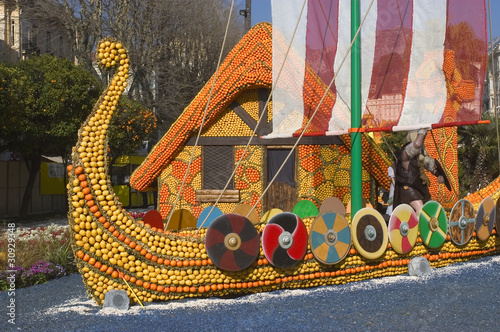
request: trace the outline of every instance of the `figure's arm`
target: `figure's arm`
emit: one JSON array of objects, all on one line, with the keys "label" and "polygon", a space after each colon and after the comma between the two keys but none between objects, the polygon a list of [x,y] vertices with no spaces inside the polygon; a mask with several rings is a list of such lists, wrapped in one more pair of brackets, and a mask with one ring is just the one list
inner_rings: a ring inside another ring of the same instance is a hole
[{"label": "figure's arm", "polygon": [[419,159],[422,163],[425,169],[435,175],[436,169],[435,159],[429,156],[419,156]]},{"label": "figure's arm", "polygon": [[408,161],[415,157],[419,155],[421,151],[424,144],[425,137],[427,133],[427,129],[419,129],[417,133],[417,136],[415,140],[411,143],[406,146],[403,152],[402,157],[403,161]]},{"label": "figure's arm", "polygon": [[395,171],[393,166],[389,166],[388,169],[388,174],[389,178],[393,179],[395,176]]},{"label": "figure's arm", "polygon": [[425,169],[437,177],[441,176],[440,175],[436,164],[436,160],[433,158],[429,156],[419,156],[420,159],[419,159],[422,163]]},{"label": "figure's arm", "polygon": [[419,129],[417,133],[417,137],[413,142],[413,144],[414,148],[419,150],[424,146],[424,142],[427,132],[427,130],[425,129]]},{"label": "figure's arm", "polygon": [[442,183],[441,184],[445,182],[444,178],[439,172],[435,162],[435,159],[428,157],[430,158],[432,162],[430,164],[429,169],[425,168],[429,171],[435,176],[437,177],[438,183]]},{"label": "figure's arm", "polygon": [[443,176],[439,174],[435,159],[430,157],[431,156],[424,156],[426,157],[422,157],[423,161],[424,168],[435,176],[437,177],[439,183],[444,183],[444,178]]}]

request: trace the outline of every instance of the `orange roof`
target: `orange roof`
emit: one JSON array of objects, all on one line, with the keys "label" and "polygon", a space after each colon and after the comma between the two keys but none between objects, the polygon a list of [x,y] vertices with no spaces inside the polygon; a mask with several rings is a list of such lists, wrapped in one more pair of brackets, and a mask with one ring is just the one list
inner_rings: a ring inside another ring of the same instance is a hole
[{"label": "orange roof", "polygon": [[228,55],[217,71],[193,100],[186,108],[169,130],[156,145],[142,164],[133,173],[130,180],[131,186],[138,190],[144,190],[161,172],[170,162],[182,148],[189,138],[199,130],[212,86],[213,84],[213,89],[206,115],[205,125],[211,124],[218,115],[225,110],[241,91],[249,87],[264,87],[271,88],[272,80],[272,26],[268,23],[261,23],[254,26],[241,40]]},{"label": "orange roof", "polygon": [[[130,180],[131,186],[138,190],[144,190],[159,176],[161,172],[175,157],[189,139],[197,133],[200,127],[212,85],[213,89],[205,120],[205,127],[214,122],[227,108],[240,92],[248,88],[265,87],[271,89],[272,83],[272,26],[268,23],[259,23],[252,28],[233,49],[228,55],[217,71],[179,117],[172,125],[169,130],[156,145],[145,160],[133,173]],[[321,80],[310,68],[306,65],[304,85],[305,103],[310,106],[305,109],[303,125],[305,125],[315,108],[319,103],[327,87]],[[377,178],[380,184],[388,187],[387,167],[390,163],[373,145],[365,144],[365,153],[372,156],[371,160],[374,165],[363,165]],[[306,133],[318,132],[323,122],[327,119],[335,101],[335,95],[330,90]],[[281,79],[286,81],[296,79],[294,73],[285,73]],[[275,41],[283,51],[287,49],[287,45],[282,39]],[[298,61],[295,54],[289,54],[290,61],[294,62]],[[348,137],[341,137],[346,145],[350,146]],[[371,172],[373,166],[380,171]]]}]

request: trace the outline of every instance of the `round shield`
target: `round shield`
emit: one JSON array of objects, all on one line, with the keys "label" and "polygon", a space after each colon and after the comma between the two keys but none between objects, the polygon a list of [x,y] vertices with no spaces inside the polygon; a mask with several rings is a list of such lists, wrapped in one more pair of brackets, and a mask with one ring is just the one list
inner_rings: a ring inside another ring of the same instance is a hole
[{"label": "round shield", "polygon": [[338,213],[342,215],[345,215],[346,211],[346,209],[344,205],[340,199],[336,197],[330,197],[325,199],[321,205],[319,210],[319,214],[323,214],[329,212],[334,212]]},{"label": "round shield", "polygon": [[422,240],[428,247],[433,249],[438,248],[445,242],[448,228],[446,213],[442,206],[436,201],[429,201],[424,204],[419,215],[419,229]]},{"label": "round shield", "polygon": [[157,210],[150,210],[142,217],[142,221],[146,224],[148,224],[152,227],[155,227],[162,230],[164,229],[163,219],[159,211]]},{"label": "round shield", "polygon": [[394,210],[389,220],[388,230],[389,236],[389,240],[394,251],[400,254],[405,254],[411,251],[416,242],[418,234],[418,219],[415,212],[411,206],[407,204],[399,204]]},{"label": "round shield", "polygon": [[275,266],[281,268],[288,268],[297,264],[305,255],[307,248],[308,235],[306,227],[300,218],[295,214],[288,212],[284,212],[276,215],[266,224],[262,234],[262,248],[265,256],[270,263]]},{"label": "round shield", "polygon": [[452,242],[458,245],[465,245],[469,241],[473,234],[474,230],[475,217],[475,213],[473,205],[468,200],[462,199],[455,203],[450,213],[449,222],[449,231]]},{"label": "round shield", "polygon": [[355,248],[362,256],[368,259],[376,259],[382,256],[386,250],[388,241],[387,232],[387,227],[383,216],[376,210],[372,208],[361,208],[355,215],[352,221],[352,237]]},{"label": "round shield", "polygon": [[237,214],[243,216],[249,220],[254,224],[259,222],[259,216],[258,212],[254,209],[253,210],[253,206],[249,204],[244,203],[235,207],[232,212],[233,214]]},{"label": "round shield", "polygon": [[300,201],[293,207],[292,213],[296,214],[299,218],[313,217],[317,216],[319,212],[318,209],[312,201],[305,199]]},{"label": "round shield", "polygon": [[196,227],[196,220],[190,210],[184,209],[176,209],[172,214],[169,221],[166,221],[166,230],[178,230],[186,228],[191,228]]},{"label": "round shield", "polygon": [[486,197],[481,203],[478,209],[476,217],[476,235],[479,241],[483,241],[487,240],[493,230],[493,226],[495,222],[496,214],[495,204],[494,200],[490,197]]},{"label": "round shield", "polygon": [[351,245],[351,234],[349,225],[345,218],[341,215],[333,212],[329,212],[319,216],[315,220],[312,224],[310,230],[310,239],[311,249],[313,254],[317,260],[325,264],[334,264],[343,260],[348,253]]},{"label": "round shield", "polygon": [[500,234],[500,199],[498,199],[496,203],[496,219],[495,223],[496,233],[499,234]]},{"label": "round shield", "polygon": [[207,206],[201,213],[197,221],[197,227],[207,227],[218,217],[222,216],[223,214],[221,210],[218,207],[214,206]]},{"label": "round shield", "polygon": [[228,214],[216,218],[207,229],[205,237],[205,245],[208,256],[218,268],[228,271],[240,271],[250,266],[255,260],[259,253],[259,236],[253,224],[243,216],[235,214]]}]

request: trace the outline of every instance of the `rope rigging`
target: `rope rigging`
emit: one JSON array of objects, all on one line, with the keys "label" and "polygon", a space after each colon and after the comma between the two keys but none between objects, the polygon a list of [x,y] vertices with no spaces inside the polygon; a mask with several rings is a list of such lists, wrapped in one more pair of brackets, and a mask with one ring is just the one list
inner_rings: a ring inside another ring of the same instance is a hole
[{"label": "rope rigging", "polygon": [[172,210],[166,223],[165,228],[167,228],[171,220],[173,213],[184,187],[190,167],[193,161],[196,148],[198,145],[199,139],[204,126],[208,109],[217,77],[217,75],[221,62],[224,48],[228,33],[230,21],[231,21],[231,14],[233,10],[234,4],[234,0],[231,3],[231,5],[229,13],[224,36],[220,51],[217,65],[215,73],[212,82],[208,98],[207,103],[204,110],[202,120],[191,155],[184,175],[183,180],[175,201],[173,205]]}]

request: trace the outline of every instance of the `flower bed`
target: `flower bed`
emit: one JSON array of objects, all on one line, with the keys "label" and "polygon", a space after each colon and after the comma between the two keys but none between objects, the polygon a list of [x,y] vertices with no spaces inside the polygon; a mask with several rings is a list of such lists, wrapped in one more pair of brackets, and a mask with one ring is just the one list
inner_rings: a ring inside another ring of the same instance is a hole
[{"label": "flower bed", "polygon": [[144,216],[147,213],[145,212],[129,212],[132,217],[137,220],[141,220]]},{"label": "flower bed", "polygon": [[7,264],[7,232],[1,232],[0,237],[0,292],[9,289],[10,282],[6,278],[15,275],[15,280],[16,288],[26,287],[46,282],[49,280],[70,274],[77,271],[71,247],[69,230],[68,226],[61,226],[53,224],[46,227],[41,227],[25,229],[16,229],[15,233],[15,265],[11,266]]}]

